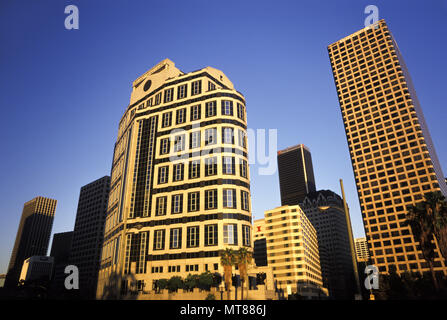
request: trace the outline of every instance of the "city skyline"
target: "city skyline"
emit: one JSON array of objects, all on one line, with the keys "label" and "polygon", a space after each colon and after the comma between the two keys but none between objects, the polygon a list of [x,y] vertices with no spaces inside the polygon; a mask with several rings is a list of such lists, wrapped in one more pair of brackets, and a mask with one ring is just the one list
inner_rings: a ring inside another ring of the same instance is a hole
[{"label": "city skyline", "polygon": [[[56,72],[53,68],[50,76],[35,80],[44,70],[29,66],[18,68],[16,63],[23,62],[25,49],[34,48],[32,43],[25,46],[21,52],[1,77],[1,83],[7,88],[12,88],[6,81],[8,76],[14,79],[23,75],[26,67],[30,67],[35,76],[31,85],[31,100],[13,96],[13,88],[1,101],[6,108],[18,98],[18,107],[39,106],[44,107],[53,96],[59,103],[51,102],[48,108],[37,111],[29,110],[30,114],[38,119],[44,128],[36,127],[32,135],[20,134],[25,149],[35,152],[35,143],[41,152],[32,165],[19,159],[27,154],[11,142],[20,142],[15,136],[4,146],[11,157],[5,160],[5,165],[11,167],[2,186],[2,204],[0,215],[2,230],[0,253],[0,273],[4,273],[11,253],[14,237],[9,230],[16,230],[20,216],[21,205],[28,199],[38,195],[58,199],[58,213],[55,218],[54,233],[72,230],[76,213],[76,207],[80,186],[99,177],[110,173],[111,150],[117,131],[117,123],[127,104],[130,90],[129,83],[144,70],[165,58],[170,58],[187,72],[209,65],[223,70],[247,98],[248,124],[250,128],[278,128],[278,150],[301,142],[311,149],[319,188],[339,192],[338,178],[344,178],[356,238],[363,235],[363,226],[346,142],[326,50],[326,46],[362,28],[365,16],[361,13],[366,4],[360,3],[349,10],[353,17],[336,24],[333,31],[317,29],[318,43],[310,41],[309,52],[297,46],[289,56],[284,50],[289,44],[283,38],[276,42],[278,52],[268,51],[272,56],[271,63],[266,63],[273,80],[282,79],[274,83],[260,77],[262,73],[247,65],[252,61],[243,56],[238,60],[237,56],[230,54],[219,56],[202,56],[195,50],[192,58],[173,53],[174,47],[150,55],[146,53],[135,58],[135,62],[113,70],[97,68],[87,73],[77,73],[67,66],[67,73]],[[422,53],[418,47],[427,46],[423,36],[442,38],[445,28],[434,17],[429,23],[434,34],[422,35],[414,32],[415,27],[398,18],[401,8],[379,3],[378,6],[397,40],[412,75],[441,164],[446,172],[447,149],[442,139],[442,128],[445,118],[441,111],[443,100],[435,86],[442,86],[442,81],[429,80],[432,77],[441,76],[447,67],[441,56],[444,47],[429,43],[433,48],[426,53]],[[279,187],[277,173],[268,177],[256,175],[258,165],[251,166],[253,219],[262,218],[264,210],[279,206]],[[314,124],[315,132],[306,132],[309,128],[300,129],[287,120],[286,112],[301,117]],[[294,57],[311,58],[316,51],[315,75],[298,63],[289,64]],[[88,10],[101,10],[88,5],[81,5],[81,15],[86,12],[79,32],[87,32],[91,22]],[[61,82],[74,88],[68,90],[60,85],[55,85],[60,92],[45,92],[39,81],[49,85],[58,80],[57,76],[63,77]],[[84,52],[70,47],[58,53],[67,54],[66,50],[74,50],[81,58],[69,60],[75,56],[68,55],[67,62],[86,66],[82,59],[88,60]],[[72,41],[85,47],[86,43],[67,31],[62,29],[63,34],[57,34],[58,41]],[[10,134],[7,130],[22,123],[21,112],[12,110],[12,123],[1,129],[6,136]],[[285,105],[284,114],[264,116],[271,106],[276,104]],[[97,87],[79,86],[78,81],[93,76],[92,82],[105,84]],[[60,14],[49,20],[53,29],[62,24],[63,18]],[[321,102],[311,102],[312,92],[315,96],[322,89],[325,97]],[[420,66],[423,54],[430,55],[427,68]],[[278,16],[295,17],[282,11],[272,11],[278,23]],[[104,112],[114,110],[100,119],[94,111],[96,107]],[[271,69],[278,69],[278,62],[280,67],[288,67],[296,72],[290,73]],[[300,87],[298,101],[287,90],[296,91],[296,86]],[[328,4],[323,21],[329,11],[343,10]],[[433,7],[431,11],[416,13],[439,17]],[[35,52],[47,64],[52,59],[45,60],[45,51]],[[83,131],[78,138],[71,130],[75,127]],[[39,123],[34,119],[25,119],[24,125]],[[275,91],[281,90],[281,97],[276,93],[267,93],[271,85]],[[333,17],[324,22],[326,26],[339,20]],[[279,53],[286,56],[287,63],[278,61]],[[34,181],[42,181],[42,176],[48,176],[45,183],[37,185]],[[112,4],[106,13],[116,15]],[[49,121],[47,112],[53,114],[54,123]],[[309,109],[304,109],[300,100],[309,104]],[[440,2],[439,9],[447,11],[447,7]],[[70,80],[70,72],[74,72],[76,80]],[[262,18],[264,10],[260,10],[256,16]],[[262,64],[255,58],[254,65],[258,67]],[[214,48],[220,48],[221,44],[213,42]],[[280,26],[287,26],[292,22],[288,20]],[[73,168],[73,174],[62,173]],[[309,75],[311,80],[309,84],[304,83]],[[312,87],[322,80],[321,87]],[[119,92],[108,97],[109,91]],[[304,71],[302,77],[294,73]],[[122,61],[113,55],[113,61]],[[245,29],[245,34],[250,33],[252,29]],[[20,175],[12,172],[24,170]],[[429,68],[431,62],[437,69]],[[56,140],[52,135],[62,135]],[[91,53],[103,53],[92,49]],[[287,81],[298,77],[299,81]],[[333,156],[328,159],[326,151]],[[100,29],[95,32],[110,32]],[[13,74],[14,68],[20,72]],[[73,150],[65,146],[73,145]],[[32,172],[40,167],[40,172]],[[243,37],[237,37],[239,43]],[[280,76],[289,76],[284,80]],[[420,37],[414,41],[413,36]],[[310,90],[310,94],[303,91]]]}]

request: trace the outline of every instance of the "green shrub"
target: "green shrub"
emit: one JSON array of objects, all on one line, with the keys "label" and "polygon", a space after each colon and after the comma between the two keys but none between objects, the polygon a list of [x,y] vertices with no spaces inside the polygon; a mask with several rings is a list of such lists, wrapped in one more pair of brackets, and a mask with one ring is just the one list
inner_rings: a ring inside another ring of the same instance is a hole
[{"label": "green shrub", "polygon": [[166,289],[168,286],[168,280],[166,279],[159,279],[157,282],[157,287],[161,290]]},{"label": "green shrub", "polygon": [[205,300],[216,300],[215,295],[211,293],[210,293],[206,296]]},{"label": "green shrub", "polygon": [[195,288],[198,287],[199,280],[199,276],[197,275],[188,274],[188,275],[183,282],[183,286],[185,290],[191,291]]},{"label": "green shrub", "polygon": [[168,280],[167,287],[170,292],[176,292],[179,288],[183,288],[183,281],[181,277],[177,276],[173,276]]},{"label": "green shrub", "polygon": [[213,275],[208,271],[203,273],[198,276],[198,287],[203,290],[210,290],[210,288],[213,284]]}]

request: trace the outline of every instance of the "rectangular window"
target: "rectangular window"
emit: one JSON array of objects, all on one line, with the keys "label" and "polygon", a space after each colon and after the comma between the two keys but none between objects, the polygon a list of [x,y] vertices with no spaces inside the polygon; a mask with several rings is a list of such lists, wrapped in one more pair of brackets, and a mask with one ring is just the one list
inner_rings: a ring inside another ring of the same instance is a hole
[{"label": "rectangular window", "polygon": [[201,117],[201,105],[194,105],[196,106],[192,106],[190,112],[190,121],[192,121],[199,120]]},{"label": "rectangular window", "polygon": [[148,232],[142,232],[140,235],[140,245],[139,264],[138,273],[146,273],[146,250],[147,238]]},{"label": "rectangular window", "polygon": [[214,190],[206,190],[205,193],[205,209],[208,210],[213,209],[217,209],[217,189],[212,189]]},{"label": "rectangular window", "polygon": [[161,103],[162,93],[163,92],[158,92],[160,93],[156,94],[155,99],[155,104],[153,105],[157,105]]},{"label": "rectangular window", "polygon": [[167,183],[168,181],[169,166],[162,166],[164,167],[159,167],[158,178],[158,183],[161,184]]},{"label": "rectangular window", "polygon": [[120,240],[121,236],[118,236],[115,241],[115,247],[114,260],[114,264],[118,264],[117,263],[119,259],[119,252]]},{"label": "rectangular window", "polygon": [[216,89],[216,86],[213,82],[209,81],[208,82],[208,91],[211,91]]},{"label": "rectangular window", "polygon": [[192,82],[191,87],[191,95],[196,95],[201,93],[201,80],[197,80],[197,81]]},{"label": "rectangular window", "polygon": [[227,127],[223,127],[222,130],[222,143],[227,144],[234,144],[234,132],[233,128]]},{"label": "rectangular window", "polygon": [[210,129],[205,129],[205,146],[212,145],[217,143],[217,129],[215,128],[208,128]]},{"label": "rectangular window", "polygon": [[235,173],[235,158],[233,157],[223,156],[223,165],[222,163],[223,174],[230,174],[234,175]]},{"label": "rectangular window", "polygon": [[182,163],[178,163],[173,166],[174,175],[173,177],[173,181],[182,181],[184,178],[184,164]]},{"label": "rectangular window", "polygon": [[241,190],[241,208],[246,211],[249,211],[249,193],[245,191]]},{"label": "rectangular window", "polygon": [[169,154],[170,150],[170,139],[168,138],[163,138],[165,139],[161,139],[160,148],[160,155]]},{"label": "rectangular window", "polygon": [[165,128],[171,126],[172,114],[171,112],[167,112],[162,115],[162,128]]},{"label": "rectangular window", "polygon": [[240,129],[238,131],[238,142],[239,146],[244,148],[245,149],[247,144],[246,143],[246,135],[244,131]]},{"label": "rectangular window", "polygon": [[187,246],[188,248],[197,247],[199,246],[199,226],[195,226],[191,227],[188,227],[187,230]]},{"label": "rectangular window", "polygon": [[167,196],[161,196],[163,197],[158,197],[156,201],[156,215],[159,216],[166,215],[167,201]]},{"label": "rectangular window", "polygon": [[164,249],[165,237],[165,230],[156,230],[154,233],[154,241],[153,250],[162,250]]},{"label": "rectangular window", "polygon": [[216,157],[212,157],[210,158],[206,158],[205,161],[205,176],[209,176],[216,175],[217,173],[217,159]]},{"label": "rectangular window", "polygon": [[153,103],[153,98],[151,98],[147,100],[146,107],[151,107]]},{"label": "rectangular window", "polygon": [[198,148],[201,147],[201,136],[200,131],[195,131],[190,133],[190,149]]},{"label": "rectangular window", "polygon": [[[132,240],[132,234],[130,233],[126,235],[126,244],[125,255],[124,268],[124,272],[125,274],[129,274],[130,264],[130,251]],[[103,253],[104,255],[104,250]]]},{"label": "rectangular window", "polygon": [[189,179],[193,179],[201,177],[200,176],[200,160],[193,160],[189,162]]},{"label": "rectangular window", "polygon": [[206,246],[210,246],[217,245],[218,243],[218,226],[217,224],[213,224],[211,225],[205,225],[205,244]]},{"label": "rectangular window", "polygon": [[217,114],[217,105],[216,101],[210,101],[212,102],[207,102],[205,106],[206,106],[205,111],[205,116],[208,117],[216,116]]},{"label": "rectangular window", "polygon": [[181,124],[185,122],[186,120],[186,108],[181,108],[183,109],[178,109],[176,112],[176,124]]},{"label": "rectangular window", "polygon": [[196,191],[198,192],[192,192],[188,193],[188,212],[192,212],[199,211],[200,207],[200,192]]},{"label": "rectangular window", "polygon": [[173,88],[169,88],[164,91],[164,103],[171,102],[173,99]]},{"label": "rectangular window", "polygon": [[234,189],[223,189],[223,207],[228,208],[236,208],[236,190]]},{"label": "rectangular window", "polygon": [[237,225],[235,224],[224,224],[224,230],[223,228],[224,234],[224,243],[227,244],[233,245],[237,245]]},{"label": "rectangular window", "polygon": [[238,103],[237,104],[237,114],[238,118],[244,121],[245,121],[245,113],[244,106],[242,104]]},{"label": "rectangular window", "polygon": [[240,175],[242,177],[247,178],[248,174],[247,176],[247,167],[248,169],[247,161],[243,159],[239,159],[239,163]]},{"label": "rectangular window", "polygon": [[222,115],[227,115],[232,116],[233,114],[233,102],[228,100],[222,100]]},{"label": "rectangular window", "polygon": [[242,227],[243,234],[242,232],[243,239],[242,239],[244,247],[245,246],[251,246],[250,239],[251,239],[250,236],[251,229],[250,226],[244,225]]},{"label": "rectangular window", "polygon": [[178,214],[183,212],[183,194],[176,194],[178,195],[173,195],[171,199],[172,200],[171,205],[171,213],[174,214]]},{"label": "rectangular window", "polygon": [[185,85],[180,85],[178,88],[177,99],[182,99],[186,97],[187,91],[187,84],[183,84]]},{"label": "rectangular window", "polygon": [[181,248],[181,241],[182,229],[180,228],[175,228],[170,230],[170,249],[177,249]]},{"label": "rectangular window", "polygon": [[185,134],[183,134],[176,136],[174,139],[174,152],[178,152],[186,150],[185,149]]}]

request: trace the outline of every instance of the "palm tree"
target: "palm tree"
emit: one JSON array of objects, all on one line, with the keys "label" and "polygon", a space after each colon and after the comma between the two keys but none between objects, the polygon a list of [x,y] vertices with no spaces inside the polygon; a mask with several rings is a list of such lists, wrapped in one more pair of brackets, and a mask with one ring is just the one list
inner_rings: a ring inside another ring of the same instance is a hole
[{"label": "palm tree", "polygon": [[221,258],[220,262],[224,269],[224,280],[226,288],[227,294],[227,300],[230,300],[230,290],[232,282],[232,268],[235,263],[235,254],[234,250],[230,248],[226,248],[225,250],[221,252]]},{"label": "palm tree", "polygon": [[433,212],[434,220],[434,234],[436,238],[438,245],[439,250],[444,260],[447,260],[447,203],[445,198],[441,192],[437,191],[438,192],[432,192],[425,195],[426,201],[429,206],[426,210],[430,210]]},{"label": "palm tree", "polygon": [[406,219],[411,228],[416,241],[419,241],[423,257],[427,262],[429,266],[435,290],[438,291],[439,286],[434,269],[434,261],[436,257],[435,248],[436,239],[439,244],[439,249],[444,259],[447,257],[447,205],[444,196],[439,192],[430,192],[425,195],[425,200],[409,207]]},{"label": "palm tree", "polygon": [[241,247],[236,253],[236,263],[237,263],[240,274],[241,280],[241,300],[245,299],[244,298],[243,291],[244,293],[244,283],[248,276],[247,269],[252,260],[252,252],[250,252],[247,248]]}]

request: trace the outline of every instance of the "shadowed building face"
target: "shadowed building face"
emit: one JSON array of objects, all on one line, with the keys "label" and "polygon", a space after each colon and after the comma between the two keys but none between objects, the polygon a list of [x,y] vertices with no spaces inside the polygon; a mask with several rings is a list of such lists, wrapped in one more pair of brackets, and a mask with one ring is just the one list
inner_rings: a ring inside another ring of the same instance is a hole
[{"label": "shadowed building face", "polygon": [[17,285],[21,269],[24,261],[31,256],[45,256],[47,253],[56,207],[57,201],[52,199],[41,197],[37,197],[24,204],[22,215],[17,234],[8,269],[8,274],[5,283],[6,286],[15,286]]},{"label": "shadowed building face", "polygon": [[305,197],[308,193],[316,191],[314,175],[310,150],[304,145],[300,144],[280,151],[278,151],[278,165],[280,185],[281,201],[281,205],[296,205],[303,201]]}]

